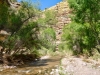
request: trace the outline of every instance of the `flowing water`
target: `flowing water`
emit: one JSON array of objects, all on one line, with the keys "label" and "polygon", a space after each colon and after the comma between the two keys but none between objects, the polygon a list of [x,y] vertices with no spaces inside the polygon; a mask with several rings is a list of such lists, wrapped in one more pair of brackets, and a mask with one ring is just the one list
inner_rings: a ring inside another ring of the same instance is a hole
[{"label": "flowing water", "polygon": [[0,67],[0,75],[44,75],[44,73],[47,69],[48,71],[51,70],[53,67],[54,69],[56,65],[59,65],[61,58],[62,57],[55,56],[53,57],[51,57],[46,59],[44,58],[37,61],[33,61],[33,62],[26,64],[28,65],[23,65],[16,68],[10,69],[3,69],[1,65]]}]

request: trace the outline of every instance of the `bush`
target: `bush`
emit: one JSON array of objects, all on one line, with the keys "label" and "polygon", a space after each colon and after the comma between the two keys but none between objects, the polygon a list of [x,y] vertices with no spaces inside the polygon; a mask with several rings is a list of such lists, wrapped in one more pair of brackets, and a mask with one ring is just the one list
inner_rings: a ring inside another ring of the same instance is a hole
[{"label": "bush", "polygon": [[67,25],[66,26],[64,29],[64,33],[62,37],[62,40],[65,41],[66,41],[66,45],[68,45],[68,48],[73,50],[75,54],[80,54],[81,53],[88,52],[89,55],[93,54],[92,53],[93,47],[94,49],[97,45],[97,38],[96,40],[97,35],[96,37],[95,35],[89,26],[89,24],[87,23],[83,24],[72,22],[71,24]]},{"label": "bush", "polygon": [[[80,52],[83,53],[83,51],[90,55],[94,55],[91,53],[93,52],[91,51],[96,50],[92,48],[96,48],[97,45],[100,45],[100,27],[99,29],[100,25],[100,8],[99,10],[100,6],[100,1],[98,0],[95,2],[95,0],[68,0],[69,4],[73,11],[73,18],[74,24],[72,23],[74,25],[70,25],[74,27],[70,28],[70,29],[72,33],[71,34],[73,35],[69,35],[69,39],[70,38],[70,36],[73,41],[71,41],[73,44],[74,49],[76,48],[78,50],[79,54]],[[100,51],[100,49],[97,50]],[[77,45],[74,45],[75,44]],[[87,53],[88,52],[90,53]]]},{"label": "bush", "polygon": [[47,28],[43,30],[41,34],[41,37],[42,45],[48,49],[50,49],[54,51],[55,49],[55,42],[56,36],[55,31],[51,28]]}]

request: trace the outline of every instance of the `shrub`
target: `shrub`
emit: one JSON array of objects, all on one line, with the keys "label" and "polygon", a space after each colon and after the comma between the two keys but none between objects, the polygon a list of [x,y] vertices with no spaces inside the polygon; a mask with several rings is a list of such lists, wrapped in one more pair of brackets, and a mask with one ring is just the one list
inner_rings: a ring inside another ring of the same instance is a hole
[{"label": "shrub", "polygon": [[51,28],[47,28],[43,30],[41,36],[42,45],[48,49],[50,49],[54,51],[55,49],[55,42],[56,36],[55,31]]},{"label": "shrub", "polygon": [[79,53],[89,52],[89,54],[92,54],[92,48],[95,48],[97,44],[97,42],[96,44],[97,40],[95,34],[93,34],[93,32],[89,26],[89,24],[88,23],[84,24],[81,24],[73,22],[71,24],[67,25],[66,26],[64,29],[64,33],[62,37],[62,40],[65,41],[66,41],[66,45],[68,45],[68,48],[72,49],[74,52],[74,53],[78,54]]}]

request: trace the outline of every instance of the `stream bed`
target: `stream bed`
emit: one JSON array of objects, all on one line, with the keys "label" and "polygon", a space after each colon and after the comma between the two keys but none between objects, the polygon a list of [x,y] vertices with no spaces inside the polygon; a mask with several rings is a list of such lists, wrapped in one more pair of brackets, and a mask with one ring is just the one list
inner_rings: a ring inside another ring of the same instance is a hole
[{"label": "stream bed", "polygon": [[11,69],[5,69],[1,68],[4,66],[0,65],[0,75],[100,75],[100,59],[96,60],[94,60],[90,58],[86,59],[88,58],[85,58],[73,56],[67,57],[69,56],[61,57],[63,56],[59,57],[61,56],[56,56],[52,57],[54,56],[50,57],[46,56],[42,57],[40,58],[42,59],[34,61],[27,64],[28,65],[24,65]]},{"label": "stream bed", "polygon": [[31,63],[26,64],[28,65],[23,65],[15,68],[9,69],[5,69],[1,68],[4,66],[0,65],[0,75],[44,75],[44,74],[47,70],[48,72],[52,70],[51,69],[55,68],[56,66],[60,64],[61,57],[55,56],[54,57],[50,57],[46,59],[45,57],[40,59],[41,60],[31,62]]}]

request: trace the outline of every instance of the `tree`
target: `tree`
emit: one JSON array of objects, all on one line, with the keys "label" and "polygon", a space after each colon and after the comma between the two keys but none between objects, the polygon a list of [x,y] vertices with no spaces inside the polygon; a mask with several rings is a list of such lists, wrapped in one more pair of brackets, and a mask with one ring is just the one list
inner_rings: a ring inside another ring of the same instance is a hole
[{"label": "tree", "polygon": [[[73,44],[73,46],[77,43],[74,43],[77,42],[79,44],[80,52],[84,53],[82,52],[85,50],[87,50],[91,56],[92,54],[93,48],[96,48],[97,45],[100,45],[100,35],[99,37],[100,33],[100,8],[99,10],[100,6],[100,0],[95,0],[97,1],[93,0],[68,0],[69,3],[71,8],[72,8],[73,12],[73,20],[78,24],[75,24],[76,28],[75,27],[74,30],[78,30],[74,32],[72,30],[72,34],[73,33],[77,33],[78,36],[75,35],[77,34],[73,34],[76,36],[76,40],[75,38],[74,40],[75,37],[71,37],[74,39],[73,41],[75,41]],[[74,25],[73,23],[72,26]],[[70,28],[72,29],[74,28],[72,28]],[[98,51],[100,51],[99,49]]]},{"label": "tree", "polygon": [[[39,12],[37,8],[36,10],[35,6],[34,8],[33,5],[28,3],[29,2],[24,2],[20,3],[21,5],[21,6],[19,10],[17,10],[17,8],[16,9],[15,7],[16,11],[12,11],[14,10],[10,8],[12,7],[10,7],[5,3],[0,4],[0,18],[1,16],[0,20],[0,39],[2,35],[5,38],[4,40],[0,40],[0,45],[2,48],[0,51],[2,59],[6,65],[5,61],[10,61],[6,59],[8,58],[6,57],[11,56],[18,54],[25,54],[34,53],[33,49],[35,48],[39,48],[40,44],[39,40],[38,39],[38,35],[37,37],[38,33],[36,32],[39,32],[39,28],[37,22],[32,21],[34,20],[34,17],[38,17],[37,14]],[[2,31],[4,33],[2,34],[1,33]],[[7,35],[8,34],[9,32],[9,35]],[[7,34],[5,34],[6,32]],[[17,14],[16,12],[17,11]],[[5,37],[6,36],[6,39]]]}]

